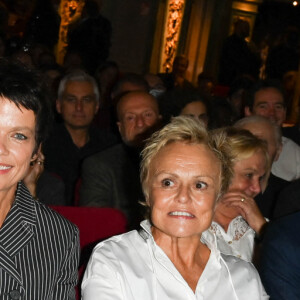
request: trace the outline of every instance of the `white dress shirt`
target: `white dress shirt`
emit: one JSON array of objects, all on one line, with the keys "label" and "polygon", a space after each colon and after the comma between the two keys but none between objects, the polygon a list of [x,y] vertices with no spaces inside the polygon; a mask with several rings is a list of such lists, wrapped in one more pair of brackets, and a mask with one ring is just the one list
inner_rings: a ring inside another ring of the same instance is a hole
[{"label": "white dress shirt", "polygon": [[223,253],[227,255],[232,255],[242,259],[251,263],[253,254],[255,232],[241,216],[238,216],[230,222],[227,232],[216,222],[212,222],[211,226],[205,234],[208,232],[215,234],[217,239],[217,246],[219,250]]},{"label": "white dress shirt", "polygon": [[288,181],[292,181],[300,178],[300,147],[294,142],[290,139],[282,136],[282,140],[283,146],[278,161],[273,162],[271,172],[276,176]]},{"label": "white dress shirt", "polygon": [[139,231],[132,231],[109,239],[98,244],[95,248],[88,264],[82,283],[82,300],[89,300],[174,300],[218,300],[222,299],[247,300],[269,299],[264,290],[257,272],[253,265],[235,257],[223,255],[217,250],[215,236],[208,234],[207,240],[201,239],[210,248],[211,252],[209,259],[203,272],[199,279],[195,294],[164,252],[155,242],[151,233],[151,227],[149,221],[143,221],[141,225],[143,229]]}]

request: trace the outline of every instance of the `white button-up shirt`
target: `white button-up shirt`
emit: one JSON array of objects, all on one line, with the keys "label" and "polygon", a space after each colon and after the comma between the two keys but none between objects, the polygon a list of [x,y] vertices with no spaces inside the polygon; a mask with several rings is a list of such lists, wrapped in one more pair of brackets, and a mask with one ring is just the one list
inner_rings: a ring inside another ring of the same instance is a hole
[{"label": "white button-up shirt", "polygon": [[273,162],[271,172],[278,177],[288,181],[292,181],[300,178],[300,146],[288,138],[282,136],[282,141],[283,145],[282,150],[277,161]]},{"label": "white button-up shirt", "polygon": [[230,222],[227,232],[216,222],[212,222],[212,224],[208,231],[203,234],[205,235],[209,232],[216,235],[217,241],[217,246],[221,253],[228,255],[232,255],[247,261],[250,262],[252,261],[253,252],[254,248],[254,242],[255,232],[241,216],[238,216]]},{"label": "white button-up shirt", "polygon": [[269,299],[264,290],[257,272],[253,265],[232,256],[222,255],[217,249],[214,235],[207,235],[207,240],[202,239],[210,249],[211,253],[206,266],[198,282],[195,294],[164,252],[155,242],[151,233],[151,227],[149,221],[143,221],[141,225],[143,229],[139,231],[132,231],[109,239],[98,244],[95,248],[88,264],[82,283],[82,300],[89,300],[174,300],[218,300],[222,299],[247,300]]}]

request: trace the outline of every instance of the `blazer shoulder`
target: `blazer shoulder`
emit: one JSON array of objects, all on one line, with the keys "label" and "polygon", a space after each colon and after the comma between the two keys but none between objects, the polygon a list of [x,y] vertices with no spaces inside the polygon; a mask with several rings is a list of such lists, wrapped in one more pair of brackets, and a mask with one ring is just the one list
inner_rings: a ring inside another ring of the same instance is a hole
[{"label": "blazer shoulder", "polygon": [[52,209],[46,205],[37,201],[36,201],[35,205],[36,209],[36,213],[38,221],[48,225],[49,231],[51,227],[53,230],[60,228],[62,233],[63,232],[68,233],[72,235],[77,234],[78,234],[79,231],[76,225],[75,225],[60,214]]}]

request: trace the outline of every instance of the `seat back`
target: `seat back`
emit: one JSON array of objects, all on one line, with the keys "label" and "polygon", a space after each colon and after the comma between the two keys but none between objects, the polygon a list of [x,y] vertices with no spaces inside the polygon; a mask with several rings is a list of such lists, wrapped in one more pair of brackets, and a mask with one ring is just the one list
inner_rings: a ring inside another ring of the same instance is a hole
[{"label": "seat back", "polygon": [[50,206],[51,208],[59,213],[78,227],[80,235],[80,243],[81,253],[79,269],[79,281],[77,289],[77,299],[80,299],[80,284],[84,270],[94,246],[100,241],[115,235],[126,232],[127,221],[125,215],[119,210],[112,208],[85,207],[63,206]]}]

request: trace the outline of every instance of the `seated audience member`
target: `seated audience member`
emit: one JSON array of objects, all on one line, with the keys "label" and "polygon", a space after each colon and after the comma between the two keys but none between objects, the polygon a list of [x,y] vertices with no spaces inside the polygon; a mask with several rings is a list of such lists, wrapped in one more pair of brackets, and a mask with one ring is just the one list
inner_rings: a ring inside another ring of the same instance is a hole
[{"label": "seated audience member", "polygon": [[116,106],[119,99],[124,93],[134,91],[138,91],[149,92],[149,86],[146,80],[141,75],[134,73],[126,73],[118,79],[112,87],[110,97],[111,97],[110,116],[110,121],[111,127],[114,133],[115,133],[119,132],[115,125],[117,122],[117,118],[115,113],[116,111]]},{"label": "seated audience member", "polygon": [[197,78],[197,88],[199,92],[203,95],[207,97],[210,97],[214,95],[214,89],[216,84],[214,78],[211,76],[203,72],[199,74]]},{"label": "seated audience member", "polygon": [[149,137],[159,126],[160,117],[157,102],[155,98],[146,92],[129,92],[121,97],[117,106],[118,123],[117,124],[123,142],[98,153],[86,159],[83,164],[82,171],[82,183],[80,195],[80,205],[92,206],[111,207],[117,208],[123,211],[128,218],[129,226],[134,226],[139,219],[139,206],[138,201],[143,199],[139,179],[139,172],[140,152],[143,146],[145,139]]},{"label": "seated audience member", "polygon": [[133,73],[126,73],[118,80],[112,88],[111,95],[113,102],[114,103],[123,93],[133,91],[140,91],[149,92],[149,86],[146,80],[140,75]]},{"label": "seated audience member", "polygon": [[201,234],[210,226],[218,198],[227,188],[232,174],[231,165],[228,157],[222,153],[222,149],[212,143],[203,125],[197,120],[184,116],[175,118],[161,130],[151,137],[142,153],[141,178],[144,193],[149,213],[147,220],[141,222],[141,228],[109,239],[96,245],[82,281],[82,300],[98,299],[99,295],[105,300],[128,299],[141,299],[145,300],[162,299],[166,300],[199,299],[237,299],[241,300],[256,299],[268,299],[256,270],[253,265],[234,257],[221,254],[217,247],[215,238],[207,239]]},{"label": "seated audience member", "polygon": [[68,205],[72,204],[74,190],[76,182],[80,176],[80,165],[83,159],[115,143],[116,139],[113,135],[107,132],[91,127],[93,119],[99,108],[99,91],[95,80],[90,76],[82,71],[67,74],[61,81],[58,90],[58,98],[56,104],[56,109],[62,118],[63,122],[56,125],[51,135],[46,141],[43,148],[45,159],[45,169],[60,176],[63,180],[65,184],[65,194]]},{"label": "seated audience member", "polygon": [[189,89],[190,89],[194,88],[191,82],[190,82],[186,79],[185,78],[185,74],[188,67],[189,62],[187,58],[183,55],[179,55],[175,57],[172,68],[172,72],[168,73],[159,73],[158,76],[162,79],[167,90],[172,90],[176,88]]},{"label": "seated audience member", "polygon": [[247,76],[242,76],[237,78],[231,83],[227,98],[233,110],[234,114],[234,120],[238,120],[244,116],[245,94],[253,85],[254,81],[251,77]]},{"label": "seated audience member", "polygon": [[163,121],[165,124],[170,122],[170,118],[180,115],[189,115],[195,118],[199,119],[204,123],[206,127],[209,127],[211,119],[211,109],[209,100],[206,98],[195,89],[177,89],[168,91],[159,99],[160,105],[160,110],[163,116]]},{"label": "seated audience member", "polygon": [[285,216],[291,214],[295,212],[300,211],[300,179],[298,179],[289,184],[287,187],[282,190],[278,196],[278,197],[275,208],[274,209],[274,218],[277,218]]},{"label": "seated audience member", "polygon": [[267,148],[264,142],[253,135],[249,131],[236,128],[230,128],[219,129],[212,133],[212,138],[216,144],[224,144],[224,148],[231,157],[234,173],[227,192],[219,199],[216,205],[215,213],[211,227],[207,233],[213,233],[216,235],[218,248],[222,253],[229,255],[233,255],[249,262],[252,261],[254,246],[254,239],[255,235],[259,236],[263,231],[266,221],[257,206],[254,197],[258,195],[264,187],[269,171],[269,162]]},{"label": "seated audience member", "polygon": [[287,216],[283,217],[271,223],[268,227],[265,234],[262,246],[262,252],[259,270],[263,284],[272,300],[283,300],[281,299],[295,300],[300,299],[300,247],[300,238],[299,234],[300,224],[300,211]]},{"label": "seated audience member", "polygon": [[147,82],[149,86],[149,93],[158,99],[160,97],[165,93],[166,89],[162,80],[158,75],[150,74],[152,73],[148,73],[144,75],[144,78]]},{"label": "seated audience member", "polygon": [[103,104],[106,107],[109,103],[110,97],[110,93],[113,86],[117,80],[120,74],[119,67],[116,62],[112,61],[107,61],[103,63],[96,69],[95,74],[95,78],[98,84]]},{"label": "seated audience member", "polygon": [[[251,89],[246,97],[245,116],[256,115],[261,115],[275,122],[279,126],[281,127],[286,118],[286,106],[283,91],[277,83],[273,81],[260,81]],[[277,176],[288,181],[291,181],[300,178],[300,147],[291,140],[285,137],[282,137],[283,148],[278,160],[272,164],[272,173]]]},{"label": "seated audience member", "polygon": [[77,282],[77,269],[79,261],[79,239],[78,230],[75,226],[58,214],[34,199],[22,181],[26,175],[31,164],[39,164],[38,151],[47,133],[50,110],[50,106],[47,102],[47,94],[40,84],[41,79],[27,69],[22,66],[0,61],[0,166],[0,201],[1,205],[0,216],[0,299],[23,299],[27,300],[40,299],[75,299],[75,286]]},{"label": "seated audience member", "polygon": [[[240,128],[248,130],[254,135],[266,142],[268,150],[271,165],[279,158],[282,148],[281,136],[281,132],[280,127],[273,122],[266,118],[261,116],[250,116],[237,121],[234,126]],[[281,191],[291,183],[276,176],[271,172],[269,177],[267,186],[265,190],[258,194],[255,198],[255,200],[264,217],[269,219],[273,219],[274,209],[275,208],[280,191]]]},{"label": "seated audience member", "polygon": [[212,113],[213,117],[211,121],[211,127],[215,129],[224,127],[231,126],[233,125],[236,119],[235,113],[231,105],[226,98],[217,96],[214,96],[212,100]]},{"label": "seated audience member", "polygon": [[16,62],[20,62],[29,68],[33,69],[35,68],[31,57],[29,53],[24,51],[21,49],[19,49],[12,53],[11,57],[12,61]]},{"label": "seated audience member", "polygon": [[98,84],[101,97],[101,106],[96,115],[92,124],[99,128],[105,128],[112,131],[113,127],[112,125],[113,113],[113,105],[111,97],[111,91],[119,76],[119,67],[115,62],[111,61],[107,61],[100,65],[96,70],[95,74],[95,78]]}]

